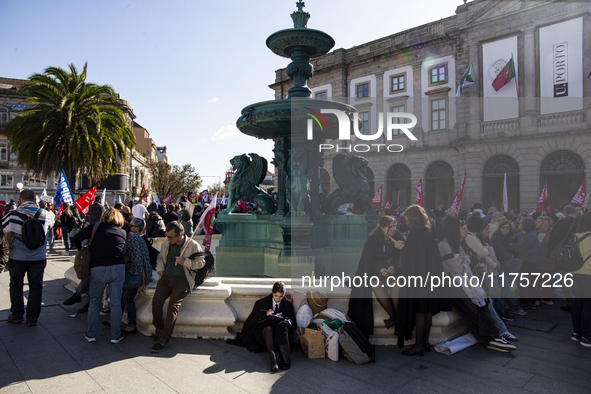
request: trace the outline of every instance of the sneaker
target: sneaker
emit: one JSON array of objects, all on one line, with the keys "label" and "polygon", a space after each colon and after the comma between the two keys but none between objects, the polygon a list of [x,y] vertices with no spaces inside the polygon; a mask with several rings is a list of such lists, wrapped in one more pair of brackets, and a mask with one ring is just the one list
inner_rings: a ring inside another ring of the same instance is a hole
[{"label": "sneaker", "polygon": [[561,306],[560,309],[569,313],[571,313],[572,306]]},{"label": "sneaker", "polygon": [[106,309],[101,311],[100,312],[100,316],[106,316],[110,315],[111,310],[110,309]]},{"label": "sneaker", "polygon": [[83,307],[78,310],[77,313],[83,314],[81,313],[87,313],[89,308],[89,304],[87,302]]},{"label": "sneaker", "polygon": [[85,339],[90,343],[96,342],[96,338],[94,337],[90,337],[87,335],[85,335]]},{"label": "sneaker", "polygon": [[527,312],[522,309],[517,309],[519,310],[512,310],[512,313],[516,315],[522,316],[526,316],[527,314]]},{"label": "sneaker", "polygon": [[535,306],[539,306],[540,305],[540,301],[539,300],[535,300],[534,304]]},{"label": "sneaker", "polygon": [[573,333],[570,339],[575,342],[580,342],[582,338],[582,335],[575,333]]},{"label": "sneaker", "polygon": [[23,322],[24,320],[22,316],[15,315],[11,314],[9,314],[7,321],[14,324],[19,324]]},{"label": "sneaker", "polygon": [[119,337],[116,339],[111,339],[110,342],[112,344],[116,344],[123,340],[124,339],[124,335],[122,332]]},{"label": "sneaker", "polygon": [[82,301],[82,296],[76,292],[73,295],[63,302],[63,304],[67,306],[72,305],[76,303],[78,303]]},{"label": "sneaker", "polygon": [[536,308],[535,304],[531,303],[532,304],[528,303],[522,305],[522,309],[525,309],[536,310]]},{"label": "sneaker", "polygon": [[515,320],[512,316],[509,315],[505,312],[504,312],[499,315],[503,321],[506,321],[511,322]]},{"label": "sneaker", "polygon": [[501,335],[501,337],[506,340],[509,341],[514,341],[514,342],[518,341],[518,338],[512,334],[508,332],[505,333]]},{"label": "sneaker", "polygon": [[591,340],[584,338],[582,338],[579,343],[582,346],[591,348]]},{"label": "sneaker", "polygon": [[163,351],[168,347],[169,343],[169,341],[168,340],[163,338],[159,341],[155,343],[151,349],[151,352],[154,353],[159,353]]},{"label": "sneaker", "polygon": [[542,300],[541,302],[546,305],[550,305],[550,306],[554,305],[554,302],[552,300],[548,301]]},{"label": "sneaker", "polygon": [[69,251],[64,251],[60,252],[60,255],[65,256],[69,256],[69,254],[70,256]]},{"label": "sneaker", "polygon": [[37,319],[31,319],[33,318],[29,319],[29,317],[26,321],[26,325],[32,327],[37,325]]},{"label": "sneaker", "polygon": [[499,336],[500,337],[493,337],[493,338],[489,343],[487,347],[490,349],[506,352],[510,352],[516,350],[516,348],[514,345],[510,344],[503,338]]}]

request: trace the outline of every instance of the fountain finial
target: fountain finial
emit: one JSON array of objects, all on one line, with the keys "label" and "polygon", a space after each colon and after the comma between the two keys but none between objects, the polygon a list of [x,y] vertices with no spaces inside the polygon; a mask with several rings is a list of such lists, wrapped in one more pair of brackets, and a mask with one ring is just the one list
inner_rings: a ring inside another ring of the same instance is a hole
[{"label": "fountain finial", "polygon": [[291,15],[291,17],[294,23],[294,28],[305,28],[307,27],[307,23],[310,17],[310,13],[303,11],[303,7],[306,6],[304,2],[300,0],[300,1],[296,2],[296,4],[298,11],[294,11]]}]

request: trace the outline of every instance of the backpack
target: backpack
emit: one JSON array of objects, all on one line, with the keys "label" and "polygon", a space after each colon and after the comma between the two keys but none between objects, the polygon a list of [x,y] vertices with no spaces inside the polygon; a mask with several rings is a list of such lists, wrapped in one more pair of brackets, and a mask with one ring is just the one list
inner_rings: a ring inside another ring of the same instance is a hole
[{"label": "backpack", "polygon": [[41,223],[38,219],[43,209],[38,209],[36,213],[32,218],[27,215],[17,211],[13,212],[23,220],[22,229],[22,240],[25,245],[28,249],[33,250],[37,249],[44,245],[46,241],[46,236],[43,225]]},{"label": "backpack", "polygon": [[579,240],[575,235],[572,240],[562,247],[556,259],[557,264],[557,268],[561,271],[566,272],[571,272],[579,270],[591,256],[586,257],[585,259],[581,256],[580,251],[578,247],[578,243],[587,237],[591,236],[591,233],[583,235]]},{"label": "backpack", "polygon": [[143,238],[145,242],[148,249],[151,267],[152,267],[152,271],[156,269],[156,265],[158,254],[159,256],[159,251],[155,248],[152,246],[153,240],[148,239],[146,236],[141,237]]},{"label": "backpack", "polygon": [[370,343],[368,339],[354,323],[349,322],[345,322],[342,327],[338,329],[339,337],[339,343],[343,350],[343,356],[349,360],[354,362],[357,364],[363,364],[371,362],[375,363],[375,346]]},{"label": "backpack", "polygon": [[202,268],[192,271],[196,273],[195,274],[195,288],[201,285],[213,270],[215,266],[215,259],[210,251],[205,251],[203,252],[198,252],[191,255],[188,259],[193,259],[197,257],[204,256],[205,260],[205,264]]}]

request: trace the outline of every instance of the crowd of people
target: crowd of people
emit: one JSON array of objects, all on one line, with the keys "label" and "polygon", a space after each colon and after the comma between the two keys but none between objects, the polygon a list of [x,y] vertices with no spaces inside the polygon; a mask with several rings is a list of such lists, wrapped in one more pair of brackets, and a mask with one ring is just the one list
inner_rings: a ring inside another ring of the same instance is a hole
[{"label": "crowd of people", "polygon": [[[424,278],[428,272],[432,273],[444,272],[454,278],[477,277],[463,286],[450,286],[427,291],[419,288],[401,288],[375,283],[372,289],[376,298],[389,317],[383,321],[386,328],[394,326],[400,346],[415,333],[415,344],[402,354],[421,355],[431,347],[428,341],[432,315],[441,311],[457,310],[473,336],[480,344],[499,352],[510,352],[516,349],[517,337],[509,332],[505,324],[543,305],[554,305],[554,299],[564,298],[566,303],[559,308],[571,313],[573,328],[572,340],[585,347],[591,347],[591,304],[588,293],[591,289],[591,237],[584,236],[591,233],[591,213],[583,213],[580,204],[567,205],[562,212],[549,211],[529,213],[499,212],[494,206],[484,212],[479,203],[470,209],[462,211],[459,215],[454,210],[426,212],[422,207],[416,205],[384,216],[369,236],[362,253],[357,275],[376,275],[381,277],[418,275]],[[368,289],[358,288],[352,291],[349,307],[349,315],[362,329],[367,336],[373,333],[373,312],[367,295]],[[558,252],[570,242],[574,242],[584,263],[578,270],[568,271],[556,263]]]},{"label": "crowd of people", "polygon": [[[385,328],[393,328],[401,348],[406,340],[414,338],[413,345],[401,353],[412,356],[421,356],[432,348],[429,339],[433,316],[442,311],[457,310],[474,338],[482,345],[499,352],[510,352],[516,349],[517,337],[509,332],[505,322],[514,320],[543,305],[553,305],[556,299],[564,296],[565,304],[560,308],[572,314],[573,333],[570,339],[591,348],[591,303],[585,292],[591,289],[591,239],[591,213],[583,213],[580,206],[567,205],[562,212],[513,213],[499,212],[494,206],[484,212],[478,203],[468,211],[429,212],[414,204],[398,214],[384,215],[369,236],[362,253],[357,275],[375,275],[382,279],[372,288],[352,288],[348,314],[367,338],[375,331],[371,292],[388,315],[384,322]],[[111,343],[118,343],[127,335],[137,332],[135,296],[145,290],[145,284],[152,280],[152,272],[156,271],[158,278],[152,309],[155,334],[152,352],[161,352],[167,348],[184,298],[194,289],[196,270],[205,266],[205,256],[200,244],[192,239],[200,216],[206,207],[195,209],[193,216],[179,204],[146,207],[142,202],[105,208],[99,196],[89,208],[87,215],[83,215],[74,207],[64,203],[60,216],[49,202],[36,203],[33,191],[23,189],[17,205],[7,207],[3,213],[2,228],[6,237],[0,237],[0,264],[9,266],[11,307],[8,322],[35,326],[40,315],[43,277],[47,253],[55,253],[55,238],[61,234],[66,255],[72,247],[79,250],[86,244],[91,245],[90,273],[63,304],[70,305],[81,302],[85,293],[87,302],[77,313],[88,313],[88,327],[85,337],[88,342],[96,342],[100,315],[109,315]],[[291,366],[286,340],[295,327],[291,325],[270,328],[255,323],[267,316],[279,313],[292,316],[293,312],[285,303],[286,286],[279,282],[273,289],[273,294],[260,301],[259,312],[244,328],[246,344],[270,352],[271,372]],[[563,294],[557,294],[540,279],[534,286],[512,281],[508,275],[567,274],[556,263],[556,251],[573,239],[580,240],[577,246],[585,264],[573,273],[573,288],[560,281]],[[383,286],[391,276],[421,276],[442,271],[452,277],[481,277],[487,279],[475,286],[472,281],[460,287],[423,288]],[[35,235],[28,219],[35,219],[42,228],[46,241],[42,246],[31,249],[28,241]],[[153,262],[150,238],[166,237]],[[26,274],[29,282],[29,294],[26,310],[23,304],[23,282]],[[127,311],[127,323],[122,327],[122,312]],[[166,314],[163,307],[169,298]]]}]

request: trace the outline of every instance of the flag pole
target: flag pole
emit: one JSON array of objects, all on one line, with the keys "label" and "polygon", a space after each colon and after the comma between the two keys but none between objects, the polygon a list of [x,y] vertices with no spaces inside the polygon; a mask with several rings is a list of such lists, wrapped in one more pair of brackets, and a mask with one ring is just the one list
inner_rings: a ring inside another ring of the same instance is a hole
[{"label": "flag pole", "polygon": [[[519,97],[518,81],[517,72],[516,70],[515,75],[515,84],[517,97]],[[515,63],[513,59],[513,54],[512,52],[511,60],[513,60],[513,67],[515,70]]]}]

